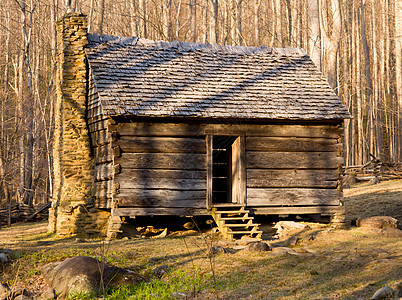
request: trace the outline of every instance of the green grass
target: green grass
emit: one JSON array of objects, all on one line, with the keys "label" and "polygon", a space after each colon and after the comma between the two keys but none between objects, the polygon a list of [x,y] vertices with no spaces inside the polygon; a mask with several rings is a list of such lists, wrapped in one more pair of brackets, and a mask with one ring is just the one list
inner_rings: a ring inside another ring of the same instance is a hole
[{"label": "green grass", "polygon": [[[190,295],[194,295],[204,289],[209,287],[211,282],[210,278],[207,276],[201,276],[199,271],[189,272],[181,270],[176,270],[161,278],[163,279],[153,278],[147,282],[142,282],[136,285],[123,286],[113,289],[107,289],[106,293],[102,295],[104,299],[112,300],[127,299],[149,300],[158,299],[174,299],[171,293],[178,292],[184,292]],[[83,300],[92,299],[93,295],[78,294],[68,299]]]}]

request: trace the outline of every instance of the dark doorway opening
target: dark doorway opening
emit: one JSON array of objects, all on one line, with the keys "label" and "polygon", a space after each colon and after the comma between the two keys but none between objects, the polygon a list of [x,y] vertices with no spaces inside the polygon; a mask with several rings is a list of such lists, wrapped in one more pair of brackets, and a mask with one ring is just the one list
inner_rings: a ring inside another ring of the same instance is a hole
[{"label": "dark doorway opening", "polygon": [[233,174],[234,172],[233,167],[233,163],[234,147],[235,143],[238,138],[237,136],[213,136],[212,147],[212,203],[234,203],[232,195],[233,191]]}]

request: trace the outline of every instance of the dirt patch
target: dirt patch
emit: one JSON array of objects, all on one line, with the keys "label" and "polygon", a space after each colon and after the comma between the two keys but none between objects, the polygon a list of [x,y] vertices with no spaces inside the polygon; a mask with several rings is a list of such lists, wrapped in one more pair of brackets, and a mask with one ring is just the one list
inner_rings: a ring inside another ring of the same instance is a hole
[{"label": "dirt patch", "polygon": [[356,185],[351,188],[344,190],[344,200],[347,219],[350,220],[374,216],[391,216],[395,218],[400,222],[402,222],[402,180],[393,180],[391,181],[387,181],[381,182],[375,185],[371,185],[368,183],[361,183]]}]

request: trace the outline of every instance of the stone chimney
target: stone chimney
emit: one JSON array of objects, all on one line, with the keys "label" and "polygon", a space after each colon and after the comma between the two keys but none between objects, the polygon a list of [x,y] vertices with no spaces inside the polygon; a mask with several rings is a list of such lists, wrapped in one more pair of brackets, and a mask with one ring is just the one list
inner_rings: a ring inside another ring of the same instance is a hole
[{"label": "stone chimney", "polygon": [[[86,120],[87,84],[87,66],[84,48],[88,44],[87,37],[87,25],[86,16],[80,13],[69,13],[56,23],[57,35],[57,61],[55,119],[55,128],[53,149],[54,169],[54,177],[52,206],[49,212],[49,232],[55,232],[60,236],[75,234],[95,234],[100,233],[98,218],[100,213],[94,206],[93,196],[94,180],[94,161],[91,151],[90,138]],[[105,215],[105,223],[109,215]],[[106,223],[101,225],[106,228]]]}]

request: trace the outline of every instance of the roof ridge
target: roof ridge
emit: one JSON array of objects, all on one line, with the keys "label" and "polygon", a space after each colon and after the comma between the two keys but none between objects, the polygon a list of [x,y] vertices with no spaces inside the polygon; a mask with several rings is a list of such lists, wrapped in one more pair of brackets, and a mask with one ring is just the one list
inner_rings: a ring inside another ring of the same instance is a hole
[{"label": "roof ridge", "polygon": [[109,44],[132,45],[140,44],[144,46],[150,46],[158,49],[175,48],[186,51],[206,50],[212,52],[219,52],[237,54],[242,54],[263,53],[280,56],[304,56],[308,54],[301,48],[278,48],[263,46],[237,46],[202,43],[178,41],[174,41],[170,42],[161,40],[157,41],[147,39],[138,37],[121,37],[109,35],[99,35],[95,33],[89,33],[87,34],[89,45],[93,47],[98,45],[107,43]]}]

